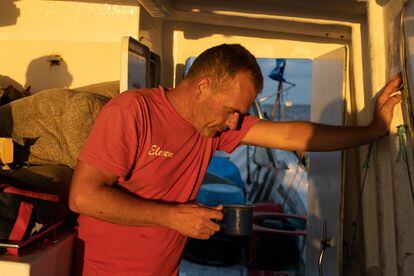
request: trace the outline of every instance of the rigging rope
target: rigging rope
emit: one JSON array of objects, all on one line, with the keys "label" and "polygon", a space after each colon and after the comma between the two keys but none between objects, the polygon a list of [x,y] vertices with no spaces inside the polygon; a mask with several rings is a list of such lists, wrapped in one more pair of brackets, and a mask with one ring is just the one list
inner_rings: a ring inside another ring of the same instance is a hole
[{"label": "rigging rope", "polygon": [[411,174],[409,166],[408,156],[407,147],[407,133],[409,130],[407,125],[401,125],[397,126],[397,134],[399,138],[399,151],[398,156],[396,162],[399,162],[400,158],[402,157],[406,165],[409,183],[413,201],[414,203],[414,192]]},{"label": "rigging rope", "polygon": [[369,167],[369,163],[371,158],[372,153],[373,143],[369,144],[368,150],[366,158],[362,167],[364,169],[364,173],[362,182],[362,186],[360,192],[358,205],[357,214],[356,221],[355,219],[354,229],[350,246],[351,251],[352,247],[356,241],[357,230],[360,222],[360,220],[362,209],[362,199],[365,187],[365,184],[368,171]]}]

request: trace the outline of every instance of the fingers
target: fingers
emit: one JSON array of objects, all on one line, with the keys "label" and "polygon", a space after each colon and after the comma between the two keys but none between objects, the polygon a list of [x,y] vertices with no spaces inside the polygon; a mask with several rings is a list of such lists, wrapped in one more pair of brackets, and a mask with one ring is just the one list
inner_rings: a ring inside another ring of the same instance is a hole
[{"label": "fingers", "polygon": [[214,233],[214,232],[210,234],[205,234],[198,236],[194,236],[193,238],[206,240],[210,238]]},{"label": "fingers", "polygon": [[206,221],[205,226],[211,230],[216,232],[220,230],[220,224],[216,222],[219,221],[221,221],[223,218],[223,214],[221,210],[222,210],[223,206],[221,205],[214,207],[214,209],[205,209],[206,212],[204,216],[206,219]]},{"label": "fingers", "polygon": [[401,78],[401,72],[397,73],[391,80],[394,80],[398,78]]},{"label": "fingers", "polygon": [[176,217],[175,223],[174,223],[172,228],[177,231],[186,236],[201,239],[207,239],[216,232],[220,230],[220,224],[211,220],[220,220],[224,217],[222,212],[223,206],[221,205],[213,207],[204,206],[200,204],[191,203],[187,204],[178,205],[177,210],[175,213]]},{"label": "fingers", "polygon": [[396,91],[398,91],[402,83],[402,78],[401,73],[399,73],[392,78],[386,85],[384,91],[385,94],[388,95]]},{"label": "fingers", "polygon": [[211,220],[207,222],[205,226],[211,231],[216,232],[220,230],[221,226],[217,223],[213,221],[212,222]]},{"label": "fingers", "polygon": [[388,99],[386,103],[384,104],[383,109],[390,111],[394,108],[396,104],[400,103],[402,99],[402,96],[400,94],[396,94]]},{"label": "fingers", "polygon": [[219,223],[215,222],[214,220],[218,221],[222,220],[223,216],[222,209],[223,207],[224,206],[220,205],[212,208],[204,208],[205,214],[203,215],[205,219],[204,225],[210,237],[212,235],[216,232],[219,231],[221,227]]},{"label": "fingers", "polygon": [[216,232],[220,230],[220,225],[217,224],[212,221],[205,221],[201,226],[200,224],[200,228],[192,237],[200,239],[208,239]]},{"label": "fingers", "polygon": [[209,219],[213,219],[222,220],[223,216],[223,214],[221,210],[219,209],[209,209],[207,213],[207,217],[208,215]]},{"label": "fingers", "polygon": [[223,205],[222,204],[214,207],[213,208],[213,209],[218,210],[223,210]]},{"label": "fingers", "polygon": [[398,73],[387,83],[381,92],[378,96],[376,100],[376,110],[378,111],[383,108],[389,99],[393,97],[393,93],[397,92],[397,91],[401,90],[402,84],[402,78],[401,73]]}]

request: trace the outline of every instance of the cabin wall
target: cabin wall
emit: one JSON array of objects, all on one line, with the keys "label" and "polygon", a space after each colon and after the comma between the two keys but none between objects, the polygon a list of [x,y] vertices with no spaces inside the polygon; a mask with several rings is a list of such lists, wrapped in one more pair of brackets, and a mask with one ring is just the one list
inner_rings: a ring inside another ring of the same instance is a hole
[{"label": "cabin wall", "polygon": [[[391,127],[389,135],[374,144],[373,150],[362,199],[362,216],[361,231],[357,231],[356,242],[352,251],[351,267],[360,266],[359,274],[364,275],[414,275],[414,263],[413,259],[414,245],[414,240],[411,234],[414,224],[414,213],[406,166],[403,161],[396,162],[399,150],[399,140],[396,134],[397,126],[404,123],[408,123],[404,116],[404,105],[397,105]],[[379,1],[371,0],[367,2],[367,32],[366,36],[368,41],[366,66],[364,70],[365,92],[356,98],[365,97],[364,101],[358,100],[365,106],[357,114],[357,122],[367,122],[373,111],[372,100],[386,83],[390,79],[401,70],[399,52],[400,34],[400,13],[402,5],[402,0]],[[355,208],[358,202],[349,195],[345,207],[349,217],[356,216]],[[359,148],[358,154],[361,166],[367,155],[367,146]],[[362,173],[358,190],[354,189],[348,190],[355,198],[359,199],[362,180]],[[348,235],[354,233],[354,228],[349,224],[345,231]],[[412,169],[412,152],[411,145],[408,146],[410,165]],[[355,275],[355,271],[349,272],[345,275]]]},{"label": "cabin wall", "polygon": [[[54,87],[75,87],[104,81],[119,80],[120,76],[120,54],[121,38],[128,35],[138,39],[139,21],[139,7],[135,4],[129,5],[63,1],[0,1],[0,86],[11,84],[18,86],[31,86],[33,92]],[[57,53],[63,58],[63,62],[57,66],[50,66],[47,61],[48,57]]]},{"label": "cabin wall", "polygon": [[140,11],[139,37],[139,41],[143,44],[150,48],[151,51],[157,54],[162,58],[162,51],[163,23],[163,19],[159,18],[152,17],[144,8],[141,8]]},{"label": "cabin wall", "polygon": [[164,81],[167,86],[174,86],[181,80],[184,70],[186,58],[193,56],[197,56],[203,51],[211,47],[224,43],[240,43],[250,51],[258,58],[295,58],[312,59],[322,54],[338,48],[344,45],[344,43],[336,42],[330,42],[323,38],[314,38],[291,34],[287,34],[230,27],[174,21],[164,21],[163,33]]},{"label": "cabin wall", "polygon": [[[380,246],[380,262],[382,275],[414,275],[414,235],[411,233],[414,228],[414,206],[410,188],[409,178],[406,164],[402,159],[397,163],[399,151],[399,139],[396,134],[397,126],[404,124],[409,125],[408,118],[404,104],[397,106],[394,115],[394,119],[391,126],[391,132],[390,136],[378,143],[375,158],[375,168],[377,192],[378,197],[377,200],[379,223],[378,225],[380,236],[379,242]],[[384,46],[385,50],[384,62],[385,66],[384,70],[385,80],[392,78],[397,72],[401,71],[400,52],[400,20],[402,5],[402,0],[392,0],[390,1],[383,1],[382,5],[385,30]],[[409,162],[409,167],[413,175],[413,169],[412,147],[410,142],[408,148]]]}]

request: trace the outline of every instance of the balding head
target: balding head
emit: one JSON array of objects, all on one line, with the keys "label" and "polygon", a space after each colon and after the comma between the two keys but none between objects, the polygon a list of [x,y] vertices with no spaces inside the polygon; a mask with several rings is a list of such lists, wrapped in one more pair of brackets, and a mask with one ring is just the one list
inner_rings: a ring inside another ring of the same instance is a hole
[{"label": "balding head", "polygon": [[221,44],[221,45],[210,48],[203,52],[196,58],[189,71],[186,77],[186,80],[191,81],[195,81],[201,77],[208,77],[212,79],[212,88],[217,91],[218,91],[227,86],[227,85],[235,76],[239,72],[249,72],[257,93],[261,91],[263,87],[263,77],[261,73],[260,68],[257,63],[256,59],[249,51],[239,44]]}]

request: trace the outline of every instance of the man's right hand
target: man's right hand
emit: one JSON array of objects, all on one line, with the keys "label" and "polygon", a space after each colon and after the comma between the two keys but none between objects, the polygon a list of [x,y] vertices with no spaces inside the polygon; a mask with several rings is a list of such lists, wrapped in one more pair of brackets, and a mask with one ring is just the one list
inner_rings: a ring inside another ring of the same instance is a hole
[{"label": "man's right hand", "polygon": [[223,216],[222,210],[224,206],[220,205],[216,207],[208,207],[192,203],[187,204],[180,204],[171,209],[168,218],[168,227],[177,231],[183,235],[194,238],[201,239],[207,239],[216,232],[220,230],[220,225],[212,220],[222,220]]}]

